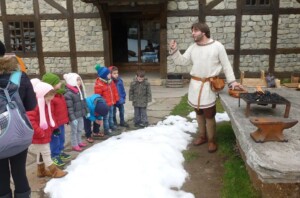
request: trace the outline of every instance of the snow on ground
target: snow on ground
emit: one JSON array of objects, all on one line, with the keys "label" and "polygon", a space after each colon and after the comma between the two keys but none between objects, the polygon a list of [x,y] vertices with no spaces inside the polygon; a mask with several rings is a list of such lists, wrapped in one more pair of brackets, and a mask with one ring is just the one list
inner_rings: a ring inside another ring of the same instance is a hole
[{"label": "snow on ground", "polygon": [[[223,113],[216,113],[216,118],[215,116],[216,122],[229,121],[230,121],[230,119],[227,113],[225,112]],[[196,119],[196,114],[194,110],[193,112],[192,112],[187,116],[190,117],[192,119]]]},{"label": "snow on ground", "polygon": [[194,198],[193,194],[180,190],[188,175],[183,166],[184,159],[182,153],[187,147],[192,138],[190,133],[196,133],[197,128],[197,124],[179,116],[168,116],[165,120],[157,123],[157,125],[141,129],[123,133],[118,136],[112,137],[87,149],[78,155],[66,169],[70,173],[63,178],[57,179],[51,179],[47,184],[44,191],[49,194],[51,198],[96,198],[100,197],[109,198]]}]

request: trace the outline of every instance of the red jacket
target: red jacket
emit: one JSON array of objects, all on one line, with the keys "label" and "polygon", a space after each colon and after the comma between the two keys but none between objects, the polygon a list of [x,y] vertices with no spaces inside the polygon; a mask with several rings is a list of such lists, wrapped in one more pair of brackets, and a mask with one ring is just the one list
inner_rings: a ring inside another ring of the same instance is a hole
[{"label": "red jacket", "polygon": [[[39,109],[38,104],[33,111],[27,111],[27,114],[33,128],[34,132],[33,137],[32,144],[45,144],[50,142],[51,141],[51,137],[53,130],[53,129],[57,128],[57,126],[53,127],[51,127],[48,113],[48,109],[46,105],[45,106],[45,114],[48,126],[48,128],[44,130],[39,126],[40,122]],[[53,119],[56,120],[56,119],[52,112]],[[51,109],[53,109],[52,107]]]},{"label": "red jacket", "polygon": [[67,106],[64,96],[61,94],[56,94],[54,98],[51,101],[51,107],[53,107],[53,118],[55,122],[58,127],[65,124],[69,122],[69,120]]},{"label": "red jacket", "polygon": [[97,94],[101,95],[105,100],[108,106],[112,106],[112,105],[116,104],[116,103],[119,99],[119,97],[117,89],[115,83],[112,81],[108,82],[105,80],[98,77],[96,80],[94,88],[94,93]]}]

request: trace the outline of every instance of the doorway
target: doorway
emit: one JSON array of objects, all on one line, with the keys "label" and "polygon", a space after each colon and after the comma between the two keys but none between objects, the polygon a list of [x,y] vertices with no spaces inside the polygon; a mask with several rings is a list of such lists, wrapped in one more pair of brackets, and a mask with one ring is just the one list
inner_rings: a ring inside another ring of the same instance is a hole
[{"label": "doorway", "polygon": [[135,71],[139,69],[142,69],[146,71],[159,72],[160,70],[160,14],[148,12],[149,13],[141,12],[125,12],[121,13],[110,13],[111,29],[112,63],[120,68],[120,70],[127,71]]}]

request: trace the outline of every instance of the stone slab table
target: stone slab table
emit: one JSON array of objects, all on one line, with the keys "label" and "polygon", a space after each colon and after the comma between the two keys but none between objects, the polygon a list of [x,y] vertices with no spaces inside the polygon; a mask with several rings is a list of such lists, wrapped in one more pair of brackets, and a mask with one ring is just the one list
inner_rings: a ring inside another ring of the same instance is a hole
[{"label": "stone slab table", "polygon": [[[274,109],[269,106],[251,105],[250,115],[247,119],[245,115],[246,103],[241,100],[239,108],[238,103],[238,99],[229,96],[227,88],[226,88],[219,93],[219,95],[223,106],[230,118],[233,129],[239,145],[244,155],[246,162],[253,171],[255,171],[259,179],[264,183],[300,183],[300,123],[296,124],[294,127],[284,130],[283,133],[288,142],[272,142],[258,143],[254,142],[250,136],[250,134],[257,129],[250,121],[251,116],[260,117],[282,117],[282,115],[285,110],[285,106],[278,106]],[[296,91],[295,89],[281,88],[264,88],[264,89],[278,94],[284,97],[291,102],[291,107],[289,117],[290,118],[300,121],[300,91]],[[254,92],[254,88],[248,88],[248,92]]]}]

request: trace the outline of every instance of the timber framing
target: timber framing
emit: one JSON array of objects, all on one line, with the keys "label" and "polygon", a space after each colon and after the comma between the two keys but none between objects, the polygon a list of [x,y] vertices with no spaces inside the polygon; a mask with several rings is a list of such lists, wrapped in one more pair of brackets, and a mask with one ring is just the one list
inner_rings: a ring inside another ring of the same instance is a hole
[{"label": "timber framing", "polygon": [[[224,0],[216,0],[210,1],[207,5],[206,0],[198,0],[199,4],[199,10],[193,10],[185,11],[187,10],[168,11],[168,17],[179,17],[198,16],[199,21],[204,21],[207,16],[236,16],[235,28],[235,32],[234,49],[227,49],[227,53],[234,56],[233,63],[234,72],[236,76],[240,76],[239,66],[240,68],[240,59],[241,55],[269,55],[269,66],[268,71],[274,73],[279,77],[290,77],[291,72],[275,72],[275,63],[276,55],[281,54],[300,54],[300,48],[277,48],[278,26],[279,19],[280,15],[295,14],[300,14],[300,8],[280,8],[279,5],[280,0],[274,0],[269,2],[271,2],[270,6],[262,6],[262,8],[253,7],[244,5],[244,0],[236,0],[236,9],[214,10],[213,8]],[[270,44],[270,49],[241,49],[241,41],[242,19],[242,15],[272,15],[271,39]],[[249,75],[255,77],[259,77],[261,73],[257,72],[249,72]]]},{"label": "timber framing", "polygon": [[[227,54],[233,56],[233,68],[236,76],[239,76],[241,56],[250,55],[267,55],[269,61],[268,70],[280,77],[289,77],[292,72],[285,72],[279,73],[275,72],[276,55],[281,54],[300,54],[300,47],[288,48],[277,48],[278,28],[279,19],[281,15],[300,14],[300,8],[279,8],[280,0],[270,0],[270,5],[259,7],[253,7],[245,5],[245,0],[236,0],[236,9],[214,9],[225,0],[198,0],[198,9],[170,11],[167,10],[168,0],[151,0],[154,4],[143,4],[149,0],[134,0],[135,6],[129,4],[134,1],[116,0],[80,0],[87,3],[91,3],[98,8],[98,13],[74,13],[73,0],[66,0],[66,8],[60,5],[57,0],[45,0],[45,2],[53,8],[59,11],[58,13],[48,14],[40,13],[39,0],[32,0],[33,4],[33,14],[17,15],[7,14],[7,0],[0,0],[1,13],[0,20],[3,26],[4,41],[8,51],[12,50],[10,44],[10,37],[9,22],[14,21],[23,21],[21,20],[33,21],[36,34],[36,52],[23,53],[17,52],[16,54],[25,58],[38,58],[39,69],[39,73],[42,74],[46,72],[44,61],[45,57],[70,57],[72,72],[78,72],[78,68],[77,57],[104,57],[104,61],[105,65],[110,65],[113,63],[112,56],[111,20],[109,14],[117,12],[134,12],[146,10],[154,10],[158,12],[160,17],[160,64],[149,66],[149,71],[158,67],[162,78],[165,78],[167,74],[167,44],[167,17],[198,17],[199,21],[205,22],[206,17],[213,16],[235,16],[234,49],[227,49]],[[272,19],[270,45],[269,49],[245,49],[241,48],[242,20],[244,15],[271,15]],[[79,51],[76,46],[75,29],[75,19],[100,19],[101,20],[103,40],[103,47],[104,51]],[[42,20],[67,20],[70,51],[60,51],[48,52],[43,50],[41,23]],[[246,75],[256,77],[260,76],[260,72],[253,72]],[[128,66],[129,70],[137,68],[140,64],[132,64],[132,67]],[[118,3],[124,3],[126,1],[128,5],[118,5]],[[94,75],[86,74],[86,77]]]}]

